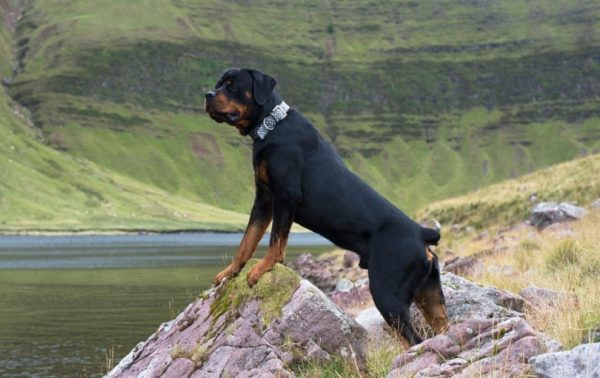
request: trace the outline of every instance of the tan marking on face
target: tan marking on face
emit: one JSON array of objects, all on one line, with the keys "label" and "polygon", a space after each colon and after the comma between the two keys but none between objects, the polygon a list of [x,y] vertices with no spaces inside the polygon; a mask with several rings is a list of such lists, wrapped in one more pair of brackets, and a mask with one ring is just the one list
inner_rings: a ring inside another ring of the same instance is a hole
[{"label": "tan marking on face", "polygon": [[211,109],[217,112],[222,113],[239,113],[239,120],[231,124],[240,129],[242,129],[249,126],[250,121],[247,114],[247,106],[238,103],[232,100],[228,100],[223,94],[222,92],[218,92],[214,99],[210,104]]},{"label": "tan marking on face", "polygon": [[251,99],[253,98],[252,93],[252,92],[248,90],[244,92],[245,95],[247,99]]}]

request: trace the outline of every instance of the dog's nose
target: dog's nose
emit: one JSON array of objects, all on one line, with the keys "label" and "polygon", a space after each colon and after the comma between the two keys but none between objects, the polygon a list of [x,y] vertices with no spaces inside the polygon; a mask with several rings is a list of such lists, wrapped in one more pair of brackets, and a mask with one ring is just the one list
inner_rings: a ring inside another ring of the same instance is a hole
[{"label": "dog's nose", "polygon": [[215,91],[209,91],[205,94],[205,98],[207,99],[211,99],[216,96],[216,95]]}]

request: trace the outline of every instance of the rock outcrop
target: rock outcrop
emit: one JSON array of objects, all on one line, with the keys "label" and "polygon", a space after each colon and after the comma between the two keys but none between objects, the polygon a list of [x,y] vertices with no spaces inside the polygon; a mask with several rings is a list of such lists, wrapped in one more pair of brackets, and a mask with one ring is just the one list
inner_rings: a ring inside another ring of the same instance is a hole
[{"label": "rock outcrop", "polygon": [[541,202],[532,209],[529,221],[531,225],[537,227],[538,229],[542,229],[552,224],[570,220],[579,219],[585,215],[586,211],[585,209],[569,203]]},{"label": "rock outcrop", "polygon": [[568,351],[549,353],[543,354],[533,357],[530,361],[533,371],[537,377],[548,378],[562,378],[566,377],[579,378],[600,378],[600,343],[583,344]]},{"label": "rock outcrop", "polygon": [[[323,277],[323,268],[332,275],[326,282],[334,302],[318,288],[289,269],[279,265],[264,276],[254,288],[249,289],[244,276],[257,260],[251,261],[238,277],[226,281],[218,288],[209,290],[172,321],[165,323],[146,341],[138,344],[106,377],[293,377],[295,372],[294,368],[308,361],[327,362],[341,359],[358,371],[365,371],[367,346],[377,348],[399,342],[373,306],[357,314],[356,321],[341,310],[334,301],[355,311],[368,299],[368,281],[358,273],[349,274],[343,269],[355,269],[354,262],[348,262],[339,271],[331,265],[317,264],[318,259],[311,259],[311,266],[319,266],[316,276]],[[560,350],[559,343],[532,329],[522,317],[527,302],[520,296],[487,286],[481,286],[449,272],[441,275],[451,327],[444,334],[433,336],[415,305],[411,309],[414,323],[421,333],[430,338],[398,356],[391,367],[389,377],[429,377],[522,376],[532,373],[531,361],[539,361],[536,369],[544,369],[548,363],[541,357],[536,360],[531,357]],[[331,287],[334,278],[338,284]],[[354,281],[344,277],[357,277]]]},{"label": "rock outcrop", "polygon": [[309,282],[300,278],[293,271],[280,265],[264,275],[255,287],[249,289],[246,282],[246,274],[257,260],[253,260],[235,279],[225,281],[220,287],[205,292],[201,298],[192,303],[175,319],[162,325],[148,340],[138,344],[106,377],[287,377],[293,376],[292,368],[295,364],[310,360],[328,360],[334,357],[343,359],[358,369],[364,367],[367,336],[364,328],[340,310],[317,288]]}]

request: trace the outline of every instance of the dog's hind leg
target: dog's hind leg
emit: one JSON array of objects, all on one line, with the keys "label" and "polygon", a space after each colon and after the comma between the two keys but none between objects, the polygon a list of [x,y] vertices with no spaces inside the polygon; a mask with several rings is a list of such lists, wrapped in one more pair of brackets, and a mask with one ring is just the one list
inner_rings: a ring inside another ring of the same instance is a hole
[{"label": "dog's hind leg", "polygon": [[423,341],[412,325],[410,319],[410,306],[414,299],[416,291],[422,282],[425,274],[425,264],[417,253],[413,253],[414,248],[412,244],[406,251],[402,250],[403,245],[395,245],[393,248],[389,247],[372,251],[369,262],[369,273],[370,289],[375,305],[386,321],[403,339],[404,346],[409,347]]},{"label": "dog's hind leg", "polygon": [[440,278],[440,271],[437,256],[427,247],[426,252],[427,260],[431,265],[429,273],[422,286],[417,289],[415,297],[415,302],[423,314],[427,322],[434,330],[438,334],[444,332],[448,326],[448,318],[445,305],[445,301]]}]

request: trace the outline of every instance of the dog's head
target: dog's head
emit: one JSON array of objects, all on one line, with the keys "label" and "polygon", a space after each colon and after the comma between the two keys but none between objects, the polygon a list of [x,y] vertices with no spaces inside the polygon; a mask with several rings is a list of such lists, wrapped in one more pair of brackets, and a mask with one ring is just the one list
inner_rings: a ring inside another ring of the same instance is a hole
[{"label": "dog's head", "polygon": [[205,95],[205,109],[211,118],[220,123],[224,122],[237,128],[242,135],[248,134],[246,130],[260,113],[262,105],[264,105],[272,95],[275,86],[277,82],[273,77],[252,69],[229,69],[222,74],[218,80],[213,90],[208,91]]}]

